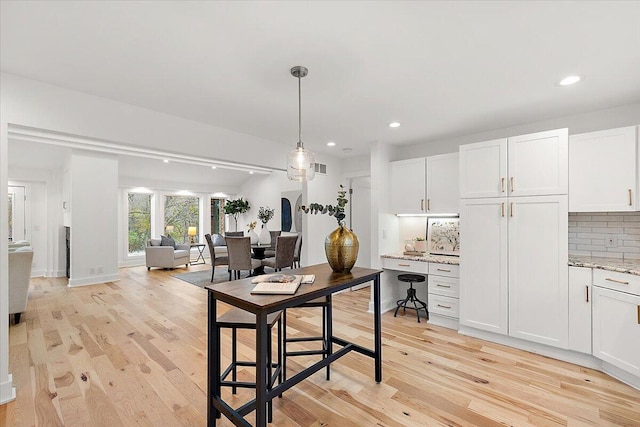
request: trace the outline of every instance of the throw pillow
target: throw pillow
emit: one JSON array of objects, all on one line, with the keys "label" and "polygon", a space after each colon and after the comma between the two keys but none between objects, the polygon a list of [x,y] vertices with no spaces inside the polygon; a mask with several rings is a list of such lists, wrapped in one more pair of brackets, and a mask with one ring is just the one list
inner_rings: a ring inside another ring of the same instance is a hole
[{"label": "throw pillow", "polygon": [[213,234],[212,236],[212,240],[213,246],[226,246],[226,241],[224,237],[219,234]]},{"label": "throw pillow", "polygon": [[170,246],[174,248],[175,249],[176,248],[176,244],[174,239],[170,236],[166,236],[162,235],[161,238],[161,246]]}]

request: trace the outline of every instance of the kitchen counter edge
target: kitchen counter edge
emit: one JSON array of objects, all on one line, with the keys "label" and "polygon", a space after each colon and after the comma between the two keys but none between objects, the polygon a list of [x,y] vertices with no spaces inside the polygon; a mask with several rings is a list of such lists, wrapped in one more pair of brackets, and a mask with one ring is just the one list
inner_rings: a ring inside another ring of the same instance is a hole
[{"label": "kitchen counter edge", "polygon": [[457,256],[436,255],[426,254],[423,256],[415,256],[399,254],[384,254],[380,256],[383,258],[398,259],[410,261],[429,262],[434,263],[455,265],[459,265],[459,257]]},{"label": "kitchen counter edge", "polygon": [[628,260],[610,258],[569,255],[568,264],[571,267],[581,267],[599,269],[616,272],[631,274],[640,276],[640,259],[636,260],[634,259]]}]

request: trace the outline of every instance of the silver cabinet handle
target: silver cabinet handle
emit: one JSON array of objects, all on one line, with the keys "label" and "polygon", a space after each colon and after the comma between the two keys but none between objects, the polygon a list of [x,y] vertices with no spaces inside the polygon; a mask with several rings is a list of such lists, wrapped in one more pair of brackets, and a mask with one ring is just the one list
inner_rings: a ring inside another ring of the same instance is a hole
[{"label": "silver cabinet handle", "polygon": [[427,211],[430,211],[430,199],[427,199]]},{"label": "silver cabinet handle", "polygon": [[632,206],[632,189],[630,189],[628,190],[629,198],[629,206]]},{"label": "silver cabinet handle", "polygon": [[423,211],[424,211],[424,199],[421,199],[420,204],[420,210]]},{"label": "silver cabinet handle", "polygon": [[449,272],[452,270],[446,269],[437,268],[437,271],[448,272]]},{"label": "silver cabinet handle", "polygon": [[510,177],[510,180],[511,192],[514,192],[514,177]]},{"label": "silver cabinet handle", "polygon": [[505,191],[505,178],[503,178],[505,177],[501,178],[501,192],[504,193]]},{"label": "silver cabinet handle", "polygon": [[625,285],[628,285],[629,283],[630,282],[624,281],[622,281],[614,279],[609,278],[605,278],[606,281],[608,281]]},{"label": "silver cabinet handle", "polygon": [[451,309],[451,306],[447,306],[439,304],[437,304],[438,307],[447,309]]},{"label": "silver cabinet handle", "polygon": [[437,287],[446,288],[450,288],[452,287],[448,285],[436,284]]},{"label": "silver cabinet handle", "polygon": [[501,216],[504,217],[505,217],[505,204],[503,201],[501,204]]},{"label": "silver cabinet handle", "polygon": [[510,205],[510,217],[513,217],[514,215],[514,209],[513,202],[511,202]]}]

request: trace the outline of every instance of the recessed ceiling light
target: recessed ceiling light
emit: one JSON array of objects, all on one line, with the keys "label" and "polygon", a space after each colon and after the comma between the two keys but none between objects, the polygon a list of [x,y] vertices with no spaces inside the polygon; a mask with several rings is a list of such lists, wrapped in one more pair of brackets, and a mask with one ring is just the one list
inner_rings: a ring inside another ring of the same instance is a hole
[{"label": "recessed ceiling light", "polygon": [[392,122],[387,125],[392,128],[396,128],[401,126],[401,123],[399,122]]},{"label": "recessed ceiling light", "polygon": [[249,174],[253,174],[254,172],[253,171],[249,171]]},{"label": "recessed ceiling light", "polygon": [[348,154],[352,152],[352,148],[348,147],[344,148],[341,150],[346,154]]},{"label": "recessed ceiling light", "polygon": [[169,163],[169,160],[168,159],[164,159],[163,162],[165,163]]},{"label": "recessed ceiling light", "polygon": [[332,147],[336,145],[336,143],[332,141],[329,142],[328,141],[326,145],[330,147]]},{"label": "recessed ceiling light", "polygon": [[211,166],[211,169],[216,169],[216,166]]},{"label": "recessed ceiling light", "polygon": [[564,78],[558,82],[558,85],[562,86],[566,86],[571,85],[577,83],[581,81],[581,77],[577,75],[572,75]]}]

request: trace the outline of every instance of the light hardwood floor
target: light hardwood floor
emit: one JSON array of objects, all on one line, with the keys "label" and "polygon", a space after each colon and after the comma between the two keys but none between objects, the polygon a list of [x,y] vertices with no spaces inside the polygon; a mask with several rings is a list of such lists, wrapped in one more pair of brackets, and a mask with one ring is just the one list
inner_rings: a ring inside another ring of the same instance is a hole
[{"label": "light hardwood floor", "polygon": [[[17,400],[0,408],[0,424],[11,426],[116,426],[123,425],[164,426],[204,426],[206,422],[206,347],[207,291],[170,276],[185,270],[163,271],[140,267],[122,269],[120,282],[70,289],[62,279],[33,279],[28,309],[19,325],[10,325],[10,367],[17,390]],[[447,329],[416,322],[412,312],[394,319],[391,311],[383,315],[383,384],[374,384],[372,360],[352,352],[332,365],[332,381],[326,381],[322,370],[273,401],[275,426],[580,426],[640,426],[640,392],[600,372],[457,334]],[[351,340],[371,347],[371,315],[366,313],[369,289],[340,294],[334,298],[334,332]],[[290,334],[312,332],[320,325],[320,309],[292,310],[289,319]],[[248,358],[253,354],[253,333],[239,333],[239,351]],[[239,405],[252,396],[253,391],[242,390],[234,397],[224,388],[225,397]],[[293,372],[315,358],[292,358],[289,363]],[[230,334],[224,334],[223,343],[226,358],[230,349]],[[242,371],[242,377],[252,378],[252,370]],[[193,266],[189,270],[206,269],[211,266]],[[218,425],[231,426],[226,419]]]}]

